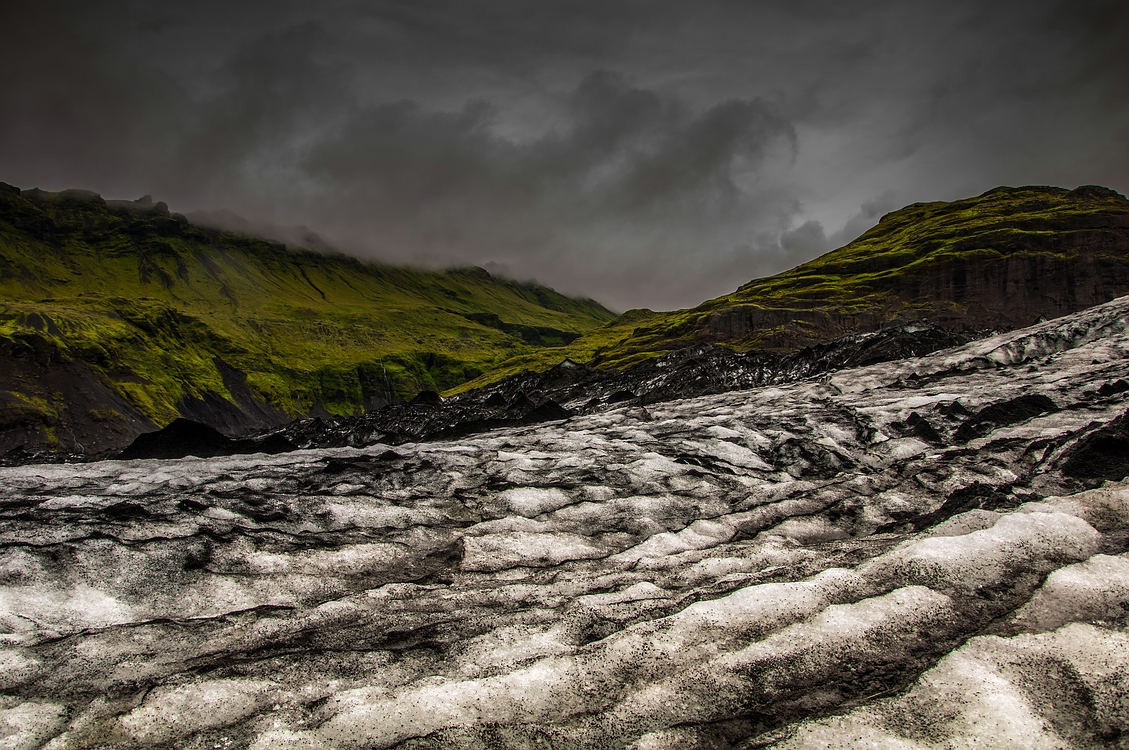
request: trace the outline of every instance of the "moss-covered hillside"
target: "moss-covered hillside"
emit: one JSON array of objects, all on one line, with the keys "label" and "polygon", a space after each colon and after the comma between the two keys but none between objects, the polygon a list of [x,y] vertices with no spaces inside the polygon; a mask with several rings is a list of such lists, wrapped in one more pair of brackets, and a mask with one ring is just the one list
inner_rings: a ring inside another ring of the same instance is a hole
[{"label": "moss-covered hillside", "polygon": [[470,379],[511,357],[565,344],[615,316],[596,302],[565,297],[545,287],[494,278],[480,269],[430,272],[377,265],[342,256],[290,249],[277,243],[196,227],[158,203],[105,201],[94,193],[24,191],[0,183],[0,453],[17,445],[98,451],[126,442],[136,433],[186,414],[235,432],[309,413],[351,413],[410,397],[422,389],[446,389]]},{"label": "moss-covered hillside", "polygon": [[690,309],[666,313],[635,311],[577,340],[565,350],[525,355],[462,387],[473,387],[524,368],[547,369],[564,356],[605,367],[622,367],[668,351],[705,340],[739,348],[790,351],[848,334],[924,319],[955,330],[1009,329],[1028,325],[1043,317],[1052,319],[1129,293],[1129,200],[1105,187],[1085,186],[1074,190],[1036,186],[994,189],[977,197],[951,202],[917,203],[884,216],[878,225],[848,245],[781,274],[748,282],[732,293]]}]

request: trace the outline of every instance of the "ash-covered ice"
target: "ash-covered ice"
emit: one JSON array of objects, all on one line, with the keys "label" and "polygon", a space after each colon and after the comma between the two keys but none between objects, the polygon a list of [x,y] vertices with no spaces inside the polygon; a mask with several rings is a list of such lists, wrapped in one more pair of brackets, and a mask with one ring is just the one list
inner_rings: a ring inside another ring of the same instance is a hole
[{"label": "ash-covered ice", "polygon": [[[1129,487],[1116,470],[1129,380],[1129,298],[1081,313],[923,357],[840,371],[795,383],[606,410],[541,424],[513,426],[441,442],[307,450],[285,453],[0,468],[0,748],[518,748],[1127,747],[1129,738]],[[1101,449],[1100,472],[1083,458],[1095,445]]]}]

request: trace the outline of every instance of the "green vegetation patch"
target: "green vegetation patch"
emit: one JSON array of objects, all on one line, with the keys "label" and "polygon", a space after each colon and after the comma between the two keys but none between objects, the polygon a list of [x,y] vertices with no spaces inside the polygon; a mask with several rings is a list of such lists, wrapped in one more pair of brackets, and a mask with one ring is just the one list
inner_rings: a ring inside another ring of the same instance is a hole
[{"label": "green vegetation patch", "polygon": [[341,255],[317,253],[262,240],[193,226],[162,205],[138,209],[82,191],[21,191],[0,184],[0,334],[14,341],[50,342],[58,358],[80,358],[141,413],[160,425],[176,417],[180,400],[212,394],[234,400],[223,367],[239,372],[255,398],[290,415],[308,414],[316,405],[333,413],[356,413],[382,398],[407,399],[420,390],[452,388],[509,359],[567,343],[613,319],[615,315],[592,300],[569,298],[541,285],[496,278],[479,268],[441,272],[384,266]]}]

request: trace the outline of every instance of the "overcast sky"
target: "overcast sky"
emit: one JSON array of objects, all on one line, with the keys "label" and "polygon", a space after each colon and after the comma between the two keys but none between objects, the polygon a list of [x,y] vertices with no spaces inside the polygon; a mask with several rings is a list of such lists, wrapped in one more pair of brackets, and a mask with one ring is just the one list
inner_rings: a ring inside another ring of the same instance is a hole
[{"label": "overcast sky", "polygon": [[973,196],[1000,184],[1100,184],[1129,191],[1129,1],[1005,2],[646,0],[351,0],[170,3],[68,0],[0,4],[0,180],[25,188],[89,188],[116,199],[152,195],[180,211],[228,209],[256,221],[309,226],[338,248],[365,257],[430,266],[500,264],[514,276],[593,297],[616,309],[687,307],[842,245],[902,204]]}]

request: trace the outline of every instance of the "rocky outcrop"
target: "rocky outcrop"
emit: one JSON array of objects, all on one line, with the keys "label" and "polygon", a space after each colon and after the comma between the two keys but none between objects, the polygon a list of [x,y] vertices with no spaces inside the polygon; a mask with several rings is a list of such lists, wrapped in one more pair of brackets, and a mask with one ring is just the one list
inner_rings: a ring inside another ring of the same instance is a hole
[{"label": "rocky outcrop", "polygon": [[77,452],[97,456],[119,449],[137,434],[155,429],[154,423],[142,414],[85,362],[69,356],[57,346],[47,331],[50,318],[39,321],[45,331],[0,338],[0,461],[19,463],[29,460],[37,450],[48,449],[46,453],[64,455]]},{"label": "rocky outcrop", "polygon": [[924,356],[839,370],[798,381],[643,405],[634,396],[606,410],[435,442],[310,449],[281,454],[0,468],[0,614],[4,740],[13,747],[498,748],[1000,747],[1117,747],[1128,734],[1129,491],[1123,463],[1081,461],[1104,450],[1117,457],[1129,405],[1129,299]]},{"label": "rocky outcrop", "polygon": [[[712,341],[734,341],[776,330],[759,342],[765,347],[788,349],[816,340],[832,338],[853,332],[870,331],[896,323],[923,321],[960,333],[987,329],[1008,330],[1029,325],[1041,318],[1053,318],[1109,301],[1129,291],[1129,227],[1116,225],[1105,229],[1055,233],[1031,249],[998,248],[1011,252],[1007,255],[976,259],[954,257],[923,270],[907,272],[869,283],[869,291],[884,298],[871,309],[848,311],[840,308],[820,309],[763,308],[756,305],[729,305],[709,315],[702,324],[702,337]],[[1027,239],[1025,245],[1036,245],[1035,240]]]},{"label": "rocky outcrop", "polygon": [[119,458],[126,459],[155,458],[167,459],[191,456],[201,458],[257,453],[273,454],[294,450],[295,446],[283,437],[277,435],[262,439],[232,440],[208,425],[182,418],[178,418],[160,430],[139,435],[128,447],[119,454]]}]

